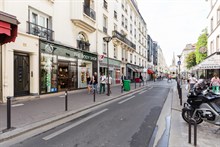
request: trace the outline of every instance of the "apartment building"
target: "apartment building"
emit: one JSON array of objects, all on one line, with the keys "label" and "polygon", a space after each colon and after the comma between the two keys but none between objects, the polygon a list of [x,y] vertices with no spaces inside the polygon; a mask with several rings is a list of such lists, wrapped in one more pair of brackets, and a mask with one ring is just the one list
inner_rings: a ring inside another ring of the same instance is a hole
[{"label": "apartment building", "polygon": [[181,63],[180,68],[181,75],[184,77],[187,77],[188,73],[190,73],[190,71],[191,70],[187,69],[187,65],[186,60],[187,57],[190,53],[195,51],[196,47],[196,45],[194,44],[186,44],[186,45],[181,54],[181,58],[180,59]]},{"label": "apartment building", "polygon": [[157,65],[158,76],[164,76],[166,72],[167,73],[168,72],[167,67],[166,61],[162,50],[159,46],[158,51],[158,67]]},{"label": "apartment building", "polygon": [[[195,67],[194,66],[194,70],[196,70],[198,76],[202,75],[201,74],[205,75],[208,79],[212,77],[214,72],[220,75],[220,33],[220,26],[219,28],[220,20],[220,1],[218,0],[207,0],[210,9],[209,13],[207,17],[208,26],[207,28],[208,32],[208,36],[207,51],[208,56],[205,60],[200,63]],[[204,47],[199,49],[200,52],[206,51],[206,47]]]},{"label": "apartment building", "polygon": [[208,31],[208,55],[210,55],[216,52],[219,52],[220,50],[220,37],[219,39],[220,32],[219,34],[220,30],[219,24],[220,22],[220,10],[219,5],[220,7],[220,1],[216,0],[209,0],[210,7],[210,11],[207,18],[208,20],[208,29],[207,27]]},{"label": "apartment building", "polygon": [[[107,46],[109,53],[109,65],[110,73],[113,78],[113,83],[120,83],[120,76],[123,72],[129,79],[133,79],[143,73],[147,66],[147,26],[138,9],[137,4],[134,0],[91,0],[63,1],[49,0],[27,1],[21,1],[1,0],[0,10],[16,16],[20,23],[18,29],[18,34],[16,42],[2,45],[2,81],[3,85],[2,90],[2,101],[5,101],[7,96],[37,96],[41,94],[52,93],[65,90],[72,90],[87,87],[86,78],[89,74],[91,77],[94,72],[102,72],[106,73],[107,63]],[[108,45],[102,38],[107,36],[113,37]]]},{"label": "apartment building", "polygon": [[[97,32],[98,40],[97,38],[98,46],[99,50],[97,50],[99,55],[103,55],[107,57],[107,43],[101,38],[108,36],[112,37],[112,40],[108,43],[109,53],[109,65],[110,75],[115,79],[115,83],[120,83],[120,75],[123,73],[127,78],[132,80],[137,77],[142,73],[142,76],[145,76],[147,63],[147,40],[146,42],[147,36],[147,27],[145,22],[138,9],[136,1],[132,0],[102,0],[104,1],[99,1],[98,6],[99,13],[97,14],[99,19],[98,22]],[[99,67],[100,72],[107,74],[107,58],[104,58],[105,59],[99,62],[100,69]]]}]

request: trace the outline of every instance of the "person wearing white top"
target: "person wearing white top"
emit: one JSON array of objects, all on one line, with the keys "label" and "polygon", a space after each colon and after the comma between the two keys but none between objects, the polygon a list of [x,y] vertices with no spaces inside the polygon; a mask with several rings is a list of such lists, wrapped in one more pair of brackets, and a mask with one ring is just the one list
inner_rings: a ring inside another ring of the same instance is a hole
[{"label": "person wearing white top", "polygon": [[194,76],[194,75],[193,73],[190,79],[189,80],[190,88],[191,90],[198,81]]},{"label": "person wearing white top", "polygon": [[102,93],[102,89],[103,89],[103,93],[105,93],[105,87],[106,81],[106,77],[102,72],[100,79],[100,95]]},{"label": "person wearing white top", "polygon": [[109,73],[109,81],[107,76],[106,81],[106,83],[109,84],[109,89],[110,87],[109,92],[110,94],[111,92],[111,90],[112,78]]}]

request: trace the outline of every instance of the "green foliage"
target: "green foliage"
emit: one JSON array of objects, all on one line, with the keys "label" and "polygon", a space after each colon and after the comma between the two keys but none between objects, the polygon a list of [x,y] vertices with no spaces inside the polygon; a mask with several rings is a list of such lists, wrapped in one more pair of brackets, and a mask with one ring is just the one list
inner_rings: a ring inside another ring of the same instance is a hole
[{"label": "green foliage", "polygon": [[194,66],[196,65],[196,57],[195,52],[193,52],[189,53],[186,57],[186,65],[187,69],[189,69]]},{"label": "green foliage", "polygon": [[[196,49],[195,53],[196,59],[196,63],[198,64],[202,61],[207,57],[207,37],[208,39],[207,34],[207,29],[203,30],[203,33],[200,35],[196,44]],[[205,51],[201,51],[201,48],[205,48],[206,49]]]}]

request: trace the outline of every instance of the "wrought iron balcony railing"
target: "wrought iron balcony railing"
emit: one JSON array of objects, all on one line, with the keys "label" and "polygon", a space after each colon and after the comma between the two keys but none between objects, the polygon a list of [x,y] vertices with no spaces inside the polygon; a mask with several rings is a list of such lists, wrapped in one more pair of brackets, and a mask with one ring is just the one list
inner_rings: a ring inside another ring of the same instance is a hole
[{"label": "wrought iron balcony railing", "polygon": [[87,51],[91,50],[90,49],[90,43],[82,40],[77,40],[77,47],[82,50]]},{"label": "wrought iron balcony railing", "polygon": [[88,6],[86,5],[84,5],[84,13],[88,16],[92,18],[94,20],[96,20],[96,12]]},{"label": "wrought iron balcony railing", "polygon": [[117,38],[126,44],[134,49],[136,49],[136,45],[129,40],[123,35],[117,31],[116,30],[112,32],[112,36],[113,38]]},{"label": "wrought iron balcony railing", "polygon": [[43,27],[37,24],[35,24],[31,22],[27,21],[27,28],[28,26],[27,33],[30,34],[35,35],[48,40],[53,41],[54,39],[54,35],[53,37],[54,31],[48,28]]}]

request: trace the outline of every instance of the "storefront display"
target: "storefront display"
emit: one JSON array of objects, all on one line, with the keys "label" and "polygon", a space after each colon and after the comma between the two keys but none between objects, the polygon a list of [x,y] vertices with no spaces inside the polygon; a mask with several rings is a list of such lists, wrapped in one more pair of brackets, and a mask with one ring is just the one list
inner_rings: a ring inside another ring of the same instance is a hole
[{"label": "storefront display", "polygon": [[40,80],[40,84],[41,94],[45,93],[49,93],[67,90],[71,90],[80,88],[84,88],[87,86],[86,81],[86,73],[90,73],[92,76],[93,72],[97,72],[97,55],[91,53],[80,51],[76,49],[71,48],[56,44],[54,44],[41,40],[40,44],[41,56],[41,64],[40,71],[41,75]]}]

